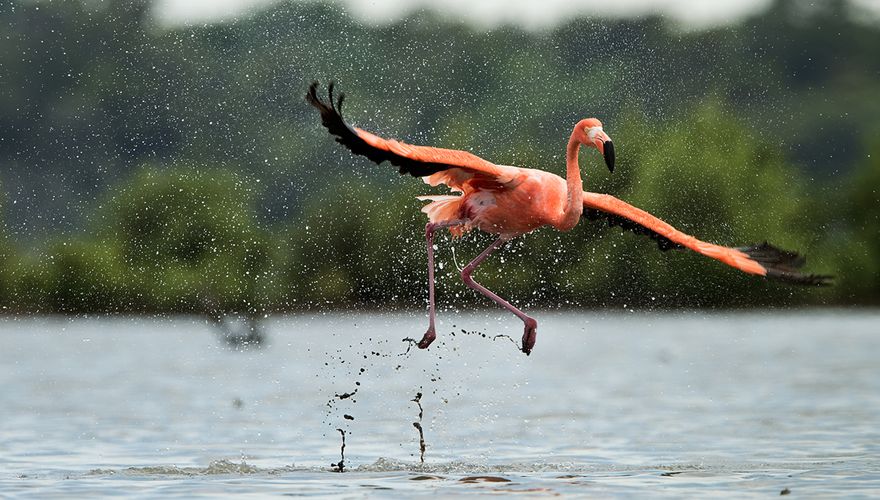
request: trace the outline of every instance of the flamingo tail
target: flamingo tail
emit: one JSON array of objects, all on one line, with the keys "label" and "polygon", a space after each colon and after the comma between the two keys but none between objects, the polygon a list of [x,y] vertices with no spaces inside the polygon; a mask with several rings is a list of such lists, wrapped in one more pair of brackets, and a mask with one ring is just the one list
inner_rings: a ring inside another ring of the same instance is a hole
[{"label": "flamingo tail", "polygon": [[[421,211],[427,215],[431,223],[439,223],[461,219],[461,207],[462,197],[458,195],[428,195],[424,196],[418,196],[417,200],[432,202],[422,207]],[[458,237],[462,235],[470,229],[468,226],[451,226],[448,228],[450,232],[454,237]]]}]

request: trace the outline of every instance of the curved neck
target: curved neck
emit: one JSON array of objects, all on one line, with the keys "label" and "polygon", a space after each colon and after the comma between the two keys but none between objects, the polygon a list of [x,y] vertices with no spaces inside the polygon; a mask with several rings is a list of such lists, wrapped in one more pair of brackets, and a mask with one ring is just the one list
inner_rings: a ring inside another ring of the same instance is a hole
[{"label": "curved neck", "polygon": [[560,230],[565,231],[569,230],[576,226],[579,221],[583,211],[583,188],[578,159],[580,144],[572,134],[567,146],[566,157],[566,164],[567,170],[566,175],[567,193],[567,197],[562,216],[559,223],[556,227]]}]

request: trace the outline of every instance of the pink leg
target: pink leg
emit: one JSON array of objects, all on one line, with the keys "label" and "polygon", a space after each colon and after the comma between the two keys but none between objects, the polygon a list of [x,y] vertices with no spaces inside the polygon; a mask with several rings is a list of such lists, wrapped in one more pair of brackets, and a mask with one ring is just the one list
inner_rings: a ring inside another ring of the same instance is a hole
[{"label": "pink leg", "polygon": [[461,272],[461,276],[465,284],[481,293],[517,316],[524,322],[524,332],[522,340],[522,351],[528,355],[534,346],[536,341],[537,322],[533,319],[511,304],[475,281],[471,278],[471,274],[482,261],[498,248],[506,242],[503,238],[499,238],[488,247],[464,268]]},{"label": "pink leg", "polygon": [[435,322],[434,271],[433,242],[433,236],[436,229],[466,224],[468,220],[455,220],[442,222],[426,224],[425,232],[426,238],[428,261],[429,308],[429,326],[423,337],[418,344],[418,348],[425,349],[436,339]]}]

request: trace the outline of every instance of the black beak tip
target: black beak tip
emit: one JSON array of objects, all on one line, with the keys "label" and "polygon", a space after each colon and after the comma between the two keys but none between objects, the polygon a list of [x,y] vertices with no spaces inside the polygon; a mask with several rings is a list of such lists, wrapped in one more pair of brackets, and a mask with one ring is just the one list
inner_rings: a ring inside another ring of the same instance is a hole
[{"label": "black beak tip", "polygon": [[603,143],[603,153],[605,161],[609,171],[613,173],[615,164],[615,152],[613,144],[610,140]]}]

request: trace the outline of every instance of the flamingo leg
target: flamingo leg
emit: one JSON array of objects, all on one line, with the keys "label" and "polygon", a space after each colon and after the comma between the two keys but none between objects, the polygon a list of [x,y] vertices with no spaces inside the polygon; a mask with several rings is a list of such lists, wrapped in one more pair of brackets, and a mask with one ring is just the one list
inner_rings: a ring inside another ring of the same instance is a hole
[{"label": "flamingo leg", "polygon": [[429,326],[423,337],[417,345],[422,349],[429,347],[436,337],[435,324],[434,264],[433,245],[433,240],[434,232],[438,229],[466,224],[468,220],[454,220],[435,223],[426,223],[425,232],[428,261],[428,277],[429,299]]},{"label": "flamingo leg", "polygon": [[466,285],[486,296],[518,317],[524,322],[524,332],[522,340],[522,351],[528,355],[536,343],[537,325],[536,320],[532,318],[493,292],[483,286],[472,279],[471,274],[482,261],[486,259],[489,255],[506,242],[504,238],[499,238],[468,264],[461,272],[461,276]]}]

